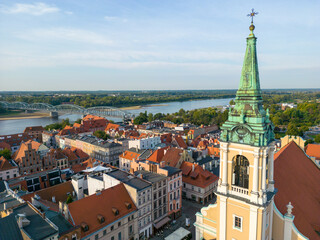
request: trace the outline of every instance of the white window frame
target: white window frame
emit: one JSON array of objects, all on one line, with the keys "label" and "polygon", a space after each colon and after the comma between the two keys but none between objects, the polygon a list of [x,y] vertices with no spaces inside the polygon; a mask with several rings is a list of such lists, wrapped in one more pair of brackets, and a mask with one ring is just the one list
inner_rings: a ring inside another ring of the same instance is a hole
[{"label": "white window frame", "polygon": [[[242,232],[243,226],[243,217],[233,214],[233,229],[237,230],[241,232]],[[236,217],[241,219],[241,228],[236,227],[235,224],[235,219]]]}]

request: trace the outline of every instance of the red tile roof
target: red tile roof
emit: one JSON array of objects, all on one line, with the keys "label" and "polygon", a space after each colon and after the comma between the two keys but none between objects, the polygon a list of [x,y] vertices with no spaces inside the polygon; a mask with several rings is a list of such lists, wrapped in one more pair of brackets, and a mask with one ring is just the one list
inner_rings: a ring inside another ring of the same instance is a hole
[{"label": "red tile roof", "polygon": [[308,144],[306,147],[306,154],[311,157],[315,157],[316,159],[320,159],[320,144]]},{"label": "red tile roof", "polygon": [[[123,183],[122,183],[112,187],[104,190],[99,194],[95,194],[79,200],[73,202],[68,205],[69,211],[71,216],[74,221],[75,225],[80,225],[83,223],[87,224],[89,228],[85,233],[82,229],[82,237],[90,234],[106,226],[132,212],[137,210],[135,205],[127,191]],[[102,215],[105,220],[102,224],[98,220],[98,215]],[[118,215],[114,214],[115,210],[118,210]],[[132,206],[129,210],[127,206],[129,204]]]},{"label": "red tile roof", "polygon": [[89,155],[81,150],[81,149],[73,147],[69,148],[70,147],[66,147],[66,148],[62,150],[62,154],[66,156],[68,159],[68,161],[71,161],[79,159],[83,161],[89,158]]},{"label": "red tile roof", "polygon": [[162,160],[165,154],[165,149],[166,151],[167,147],[163,148],[158,149],[151,154],[147,159],[148,161],[157,162],[155,163],[160,163]]},{"label": "red tile roof", "polygon": [[162,134],[160,137],[162,143],[171,143],[172,141],[172,133],[165,133],[167,134]]},{"label": "red tile roof", "polygon": [[71,166],[71,170],[75,173],[78,173],[88,168],[92,168],[94,166],[94,162],[97,160],[90,158],[89,159],[79,164],[75,164]]},{"label": "red tile roof", "polygon": [[41,131],[41,132],[45,130],[42,126],[32,126],[30,127],[26,127],[24,131],[24,133],[26,133],[32,131]]},{"label": "red tile roof", "polygon": [[26,152],[28,149],[28,145],[31,144],[31,148],[37,151],[41,145],[41,143],[31,140],[26,141],[28,142],[22,142],[19,148],[15,153],[13,157],[14,160],[18,163],[20,163],[21,162],[23,157],[25,157]]},{"label": "red tile roof", "polygon": [[120,157],[131,161],[134,159],[137,160],[138,158],[141,154],[139,153],[133,152],[128,150],[126,151],[120,155]]},{"label": "red tile roof", "polygon": [[165,155],[163,156],[162,161],[165,161],[165,165],[171,166],[172,167],[177,167],[177,165],[180,159],[183,152],[183,150],[176,148],[170,148],[165,151]]},{"label": "red tile roof", "polygon": [[0,151],[2,149],[6,149],[11,150],[11,148],[9,144],[5,142],[0,142]]},{"label": "red tile roof", "polygon": [[22,196],[22,198],[26,201],[30,201],[31,203],[31,197],[34,197],[35,193],[36,194],[43,200],[49,201],[52,202],[52,197],[55,197],[56,204],[57,203],[60,201],[65,202],[67,199],[69,193],[72,196],[74,190],[72,185],[71,181],[68,181],[60,184],[59,184],[46,188],[42,189],[32,193]]},{"label": "red tile roof", "polygon": [[17,166],[13,166],[10,162],[11,161],[9,161],[2,156],[0,158],[0,171],[5,171],[10,169],[17,168]]},{"label": "red tile roof", "polygon": [[275,187],[279,190],[275,196],[275,203],[279,211],[283,214],[285,214],[287,210],[286,206],[290,201],[293,206],[294,224],[301,233],[310,239],[319,240],[320,236],[314,230],[320,231],[320,219],[319,215],[320,211],[320,170],[305,154],[301,148],[293,141],[292,141],[275,154],[274,167],[274,171]]},{"label": "red tile roof", "polygon": [[174,139],[179,147],[185,149],[189,148],[188,147],[186,143],[181,136],[174,136]]},{"label": "red tile roof", "polygon": [[105,131],[114,130],[119,130],[120,125],[111,123],[108,123],[106,129],[105,127]]},{"label": "red tile roof", "polygon": [[[180,168],[182,171],[182,181],[189,184],[203,188],[207,187],[208,186],[219,179],[217,176],[207,170],[204,170],[200,165],[189,162],[183,162]],[[193,164],[194,166],[194,171],[193,168]]]}]

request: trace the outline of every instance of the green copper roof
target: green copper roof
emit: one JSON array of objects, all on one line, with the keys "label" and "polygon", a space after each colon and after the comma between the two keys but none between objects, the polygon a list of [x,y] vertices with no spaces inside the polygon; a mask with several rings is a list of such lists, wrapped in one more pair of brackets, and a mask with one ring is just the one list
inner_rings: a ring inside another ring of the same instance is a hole
[{"label": "green copper roof", "polygon": [[251,25],[250,28],[251,32],[247,39],[247,44],[240,81],[240,85],[236,95],[235,106],[229,113],[228,119],[221,128],[222,129],[221,140],[224,141],[236,142],[241,143],[258,146],[265,146],[270,142],[274,140],[273,126],[269,119],[269,114],[263,109],[258,67],[256,48],[256,38],[253,32],[255,26]]}]

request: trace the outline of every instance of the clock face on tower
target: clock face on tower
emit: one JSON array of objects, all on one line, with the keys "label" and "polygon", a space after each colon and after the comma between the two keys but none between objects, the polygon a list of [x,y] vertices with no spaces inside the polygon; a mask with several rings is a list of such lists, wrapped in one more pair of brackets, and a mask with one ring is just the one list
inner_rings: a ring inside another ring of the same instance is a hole
[{"label": "clock face on tower", "polygon": [[235,131],[239,137],[240,138],[242,138],[249,133],[249,132],[248,128],[242,125],[237,127],[236,126]]}]

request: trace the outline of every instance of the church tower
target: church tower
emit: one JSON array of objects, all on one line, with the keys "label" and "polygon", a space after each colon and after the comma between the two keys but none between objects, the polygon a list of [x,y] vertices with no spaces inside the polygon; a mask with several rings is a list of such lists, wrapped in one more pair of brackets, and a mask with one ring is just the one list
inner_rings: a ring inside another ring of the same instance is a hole
[{"label": "church tower", "polygon": [[[220,178],[218,188],[216,193],[217,197],[217,202],[203,209],[197,214],[196,229],[196,239],[209,239],[232,240],[249,239],[251,240],[260,239],[264,240],[271,239],[272,233],[272,221],[274,189],[273,172],[274,135],[273,131],[274,127],[270,120],[268,111],[264,110],[262,103],[256,48],[256,43],[257,39],[254,34],[254,26],[252,21],[250,27],[250,33],[247,39],[247,44],[240,81],[240,85],[236,95],[235,104],[234,108],[230,110],[228,119],[221,128],[220,149]],[[251,17],[257,14],[252,10]]]}]

